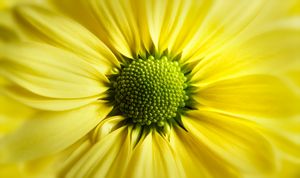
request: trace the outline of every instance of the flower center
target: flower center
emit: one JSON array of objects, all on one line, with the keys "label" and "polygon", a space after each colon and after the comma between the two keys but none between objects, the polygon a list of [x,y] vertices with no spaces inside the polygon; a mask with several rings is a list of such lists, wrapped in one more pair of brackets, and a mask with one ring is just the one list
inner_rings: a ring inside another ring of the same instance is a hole
[{"label": "flower center", "polygon": [[187,87],[186,78],[182,72],[178,62],[170,61],[164,56],[156,60],[152,55],[148,59],[137,59],[127,66],[123,68],[113,84],[115,91],[115,100],[118,108],[125,117],[132,119],[133,122],[142,125],[148,125],[155,124],[153,125],[163,126],[167,120],[169,120],[177,116],[179,110],[185,106],[185,101],[189,99],[184,89]]}]

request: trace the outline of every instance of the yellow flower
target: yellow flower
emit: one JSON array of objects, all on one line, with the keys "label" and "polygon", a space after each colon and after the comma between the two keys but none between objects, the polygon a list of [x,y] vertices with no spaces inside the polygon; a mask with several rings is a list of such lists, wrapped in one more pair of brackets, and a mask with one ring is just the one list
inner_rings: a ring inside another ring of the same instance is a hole
[{"label": "yellow flower", "polygon": [[[19,2],[15,5],[2,5],[0,28],[0,122],[0,173],[1,177],[168,177],[270,177],[281,176],[299,177],[300,145],[300,23],[299,2],[292,0],[287,1],[259,0],[252,1],[194,0],[183,1],[149,0],[50,0],[24,3]],[[293,169],[286,169],[288,164],[295,165]]]}]

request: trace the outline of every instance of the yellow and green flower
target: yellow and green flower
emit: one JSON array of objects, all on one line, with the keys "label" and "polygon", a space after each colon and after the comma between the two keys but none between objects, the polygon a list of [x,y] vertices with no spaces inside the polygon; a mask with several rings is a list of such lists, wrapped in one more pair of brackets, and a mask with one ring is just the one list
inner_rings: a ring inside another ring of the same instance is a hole
[{"label": "yellow and green flower", "polygon": [[61,0],[7,1],[0,2],[0,177],[63,177],[78,178],[121,177],[136,178],[147,177],[169,178],[277,177],[297,178],[300,174],[300,3],[296,0],[279,1],[267,0],[244,1],[232,0],[77,0]]}]

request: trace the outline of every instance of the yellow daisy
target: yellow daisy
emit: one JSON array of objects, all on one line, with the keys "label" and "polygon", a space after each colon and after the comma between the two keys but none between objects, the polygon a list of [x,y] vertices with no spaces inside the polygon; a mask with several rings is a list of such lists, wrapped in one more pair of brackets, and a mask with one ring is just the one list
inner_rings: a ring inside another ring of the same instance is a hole
[{"label": "yellow daisy", "polygon": [[[297,0],[280,1],[268,0],[243,1],[231,0],[177,0],[65,0],[31,1],[2,1],[0,16],[0,122],[0,177],[114,177],[138,178],[145,177],[171,178],[216,177],[267,177],[284,176],[299,177],[300,147],[300,4]],[[286,164],[296,165],[288,171]]]}]

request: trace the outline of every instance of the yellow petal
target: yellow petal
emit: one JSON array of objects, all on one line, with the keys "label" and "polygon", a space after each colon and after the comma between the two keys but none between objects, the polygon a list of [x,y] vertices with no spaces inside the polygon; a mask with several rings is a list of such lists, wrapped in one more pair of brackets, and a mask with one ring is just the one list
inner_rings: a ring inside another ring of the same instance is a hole
[{"label": "yellow petal", "polygon": [[[31,43],[22,43],[20,44],[13,44],[4,46],[0,48],[1,52],[0,61],[1,66],[0,70],[0,74],[20,86],[23,87],[32,92],[42,96],[58,98],[74,98],[87,97],[101,94],[108,88],[104,85],[107,81],[106,77],[100,73],[85,61],[73,54],[66,51],[51,46]],[[18,48],[18,53],[14,52]]]},{"label": "yellow petal", "polygon": [[121,116],[114,116],[105,119],[101,122],[98,125],[95,129],[93,135],[93,141],[96,142],[102,139],[107,135],[116,129],[117,129],[121,122],[124,121],[125,118]]},{"label": "yellow petal", "polygon": [[[25,120],[31,117],[34,113],[32,109],[25,106],[1,94],[1,91],[0,93],[0,137],[7,133],[11,132],[21,126]],[[17,107],[17,111],[16,113],[16,109]]]},{"label": "yellow petal", "polygon": [[287,120],[287,119],[279,121],[275,120],[274,122],[274,120],[270,122],[261,123],[261,128],[262,132],[266,135],[268,139],[275,144],[281,156],[290,161],[296,162],[300,162],[300,151],[299,153],[300,147],[300,118],[298,115],[298,117],[291,119]]},{"label": "yellow petal", "polygon": [[[231,0],[226,2],[222,1],[212,1],[208,3],[198,4],[192,6],[194,12],[200,15],[194,15],[192,19],[187,20],[187,23],[180,34],[181,38],[185,45],[181,47],[183,50],[183,60],[191,60],[195,59],[199,60],[204,56],[211,55],[218,52],[224,48],[228,42],[236,37],[253,19],[261,9],[264,5],[264,1],[255,1],[251,3],[247,1],[237,3]],[[203,10],[197,10],[197,6],[203,7]],[[194,27],[192,33],[189,31],[189,27]],[[189,38],[185,38],[186,35]],[[178,40],[177,43],[181,43]]]},{"label": "yellow petal", "polygon": [[164,0],[160,1],[156,1],[150,0],[148,1],[142,1],[139,3],[139,7],[141,10],[139,15],[144,18],[144,25],[149,29],[145,29],[149,34],[154,44],[156,50],[160,53],[165,49],[169,49],[173,56],[181,52],[181,51],[173,48],[176,42],[182,41],[180,33],[181,28],[185,25],[185,21],[192,16],[195,11],[190,8],[196,5],[189,1],[166,1]]},{"label": "yellow petal", "polygon": [[[122,127],[109,134],[94,145],[86,152],[76,164],[72,166],[65,176],[66,177],[108,177],[109,174],[115,173],[122,177],[122,171],[126,166],[127,158],[129,154],[130,149],[129,148],[130,137],[128,137],[128,132],[126,127]],[[119,165],[115,168],[114,164]]]},{"label": "yellow petal", "polygon": [[[0,45],[4,45],[5,43],[17,40],[18,38],[17,34],[14,31],[14,30],[9,27],[8,27],[4,25],[0,24]],[[3,17],[1,13],[0,16],[1,18],[5,18],[5,16]]]},{"label": "yellow petal", "polygon": [[[272,130],[274,131],[270,131],[266,132],[266,133],[270,139],[277,147],[280,151],[281,156],[282,156],[286,159],[290,160],[291,161],[295,161],[299,162],[300,160],[300,155],[299,151],[300,147],[300,141],[299,139],[300,135],[299,133],[295,134],[284,134],[276,132],[276,130]],[[281,129],[279,126],[277,129]]]},{"label": "yellow petal", "polygon": [[24,164],[20,164],[2,165],[0,167],[0,177],[7,178],[46,178],[55,178],[55,175],[51,172],[46,172],[42,169],[46,169],[45,166],[47,165],[41,165],[46,163],[42,161],[35,162],[35,169],[36,167],[35,173],[29,173],[24,171]]},{"label": "yellow petal", "polygon": [[43,8],[36,6],[20,6],[15,10],[19,18],[17,18],[24,29],[27,30],[29,36],[32,36],[39,39],[51,44],[64,48],[73,52],[85,59],[92,64],[103,73],[105,73],[113,67],[118,67],[119,65],[118,61],[109,49],[95,36],[84,27],[78,23],[72,20],[61,15],[55,13]]},{"label": "yellow petal", "polygon": [[171,134],[170,139],[171,145],[175,152],[175,155],[182,164],[186,177],[229,177],[227,178],[235,177],[239,177],[239,175],[235,169],[231,166],[221,157],[212,151],[208,146],[196,139],[192,137],[191,133],[187,132],[181,128],[177,127],[171,130]]},{"label": "yellow petal", "polygon": [[46,4],[47,2],[47,0],[1,0],[0,3],[0,10],[11,8],[17,5],[23,4],[26,3],[31,3],[42,4]]},{"label": "yellow petal", "polygon": [[90,131],[111,111],[111,107],[97,103],[88,105],[88,106],[66,112],[46,112],[37,114],[35,118],[27,121],[24,125],[14,132],[4,137],[0,143],[0,162],[5,163],[19,161],[29,160],[55,153],[64,149],[74,143]]},{"label": "yellow petal", "polygon": [[282,168],[280,172],[275,175],[269,178],[280,178],[285,177],[294,178],[298,178],[300,175],[300,162],[293,162],[285,160],[284,160],[282,164]]},{"label": "yellow petal", "polygon": [[[23,32],[20,28],[19,24],[16,20],[15,16],[13,12],[14,7],[19,6],[21,6],[25,4],[34,4],[38,5],[47,6],[48,4],[48,0],[1,0],[0,2],[0,46],[2,41],[2,43],[13,42],[19,40],[23,40],[25,41],[30,40],[30,37]],[[2,4],[3,7],[1,7]]]},{"label": "yellow petal", "polygon": [[212,84],[199,89],[193,98],[200,104],[223,113],[229,113],[233,115],[246,117],[248,119],[255,120],[256,118],[277,119],[281,119],[295,116],[295,115],[299,114],[300,101],[298,96],[293,93],[282,81],[275,77],[268,75],[250,75],[216,82]]},{"label": "yellow petal", "polygon": [[77,0],[75,4],[73,0],[50,0],[48,1],[52,4],[56,11],[58,11],[73,19],[77,22],[81,24],[87,29],[100,39],[110,48],[112,48],[104,29],[98,21],[97,17],[94,12],[95,11],[91,10],[90,2],[85,0]]},{"label": "yellow petal", "polygon": [[64,176],[82,157],[91,147],[92,145],[91,141],[86,137],[71,146],[70,147],[59,154],[58,153],[58,157],[53,163],[53,168],[58,176],[59,177],[64,177]]},{"label": "yellow petal", "polygon": [[294,17],[276,21],[271,23],[263,24],[261,28],[249,30],[238,37],[226,47],[223,47],[223,51],[213,55],[206,55],[198,56],[196,62],[197,64],[193,67],[191,81],[197,85],[203,85],[220,80],[246,75],[257,74],[269,74],[280,75],[291,68],[300,68],[299,60],[300,52],[297,47],[300,45],[300,18]]},{"label": "yellow petal", "polygon": [[211,151],[224,160],[224,166],[233,166],[241,173],[249,173],[253,174],[262,173],[268,173],[274,171],[278,165],[278,161],[273,146],[266,140],[264,136],[260,134],[260,130],[241,119],[202,110],[189,112],[183,119],[183,123],[188,131],[188,135],[194,139],[195,143],[201,143],[198,147],[199,149],[202,143]]},{"label": "yellow petal", "polygon": [[3,177],[21,178],[25,178],[25,177],[20,166],[21,165],[13,164],[11,165],[0,166],[0,176]]},{"label": "yellow petal", "polygon": [[91,10],[94,12],[100,25],[104,35],[98,37],[107,43],[107,45],[113,48],[118,52],[128,57],[134,57],[139,50],[140,52],[141,44],[139,34],[139,27],[137,23],[137,17],[135,14],[136,7],[134,2],[122,0],[120,1],[113,0],[109,0],[101,1],[91,0],[90,3]]},{"label": "yellow petal", "polygon": [[300,1],[295,0],[295,2],[294,6],[291,7],[290,11],[291,15],[295,15],[293,16],[298,15],[300,14]]},{"label": "yellow petal", "polygon": [[[176,41],[178,46],[182,44],[181,48],[183,51],[183,56],[182,61],[184,62],[196,60],[199,60],[206,56],[215,54],[223,50],[223,48],[227,46],[231,40],[235,39],[237,35],[247,27],[255,18],[260,10],[264,7],[265,1],[256,1],[249,3],[249,1],[245,1],[237,3],[233,0],[225,1],[204,1],[204,3],[198,3],[202,1],[199,1],[192,6],[190,11],[195,11],[190,19],[190,15],[186,20],[185,19],[186,23],[182,29],[179,38],[183,40]],[[193,27],[190,31],[190,27]]]},{"label": "yellow petal", "polygon": [[173,150],[167,140],[156,131],[152,131],[143,137],[144,138],[139,141],[132,154],[126,174],[125,178],[126,177],[138,178],[143,177],[149,178],[154,177],[186,177],[182,166],[180,160],[179,161],[174,153],[175,149]]},{"label": "yellow petal", "polygon": [[[200,60],[205,57],[209,57],[216,54],[225,52],[227,51],[238,42],[243,41],[240,36],[251,36],[254,31],[260,31],[264,30],[265,24],[279,20],[281,20],[288,16],[290,9],[295,6],[295,0],[288,0],[285,4],[275,1],[256,1],[249,3],[249,1],[245,1],[237,3],[233,0],[230,0],[225,2],[221,1],[215,1],[209,4],[206,8],[207,11],[203,19],[192,19],[187,27],[196,25],[197,27],[193,33],[188,36],[187,41],[184,47],[183,60]],[[237,52],[242,49],[237,46],[233,51]],[[277,9],[276,14],[274,13],[273,9]],[[205,9],[203,9],[204,13]]]},{"label": "yellow petal", "polygon": [[282,80],[285,81],[286,81],[286,85],[288,85],[291,89],[292,90],[300,96],[300,62],[299,60],[299,65],[294,65],[294,66],[299,68],[297,69],[290,69],[285,72],[282,76]]},{"label": "yellow petal", "polygon": [[0,19],[1,17],[0,26],[0,46],[2,42],[4,45],[5,43],[15,41],[20,39],[18,26],[17,25],[15,22],[12,14],[11,11],[7,10],[2,10],[4,11],[0,11]]},{"label": "yellow petal", "polygon": [[[94,172],[95,177],[119,177],[121,174],[122,176],[120,177],[123,177],[125,171],[131,168],[128,167],[128,162],[130,158],[132,152],[133,146],[134,141],[135,143],[135,137],[134,139],[131,135],[133,131],[134,132],[131,127],[128,127],[127,130],[127,134],[124,130],[122,134],[126,137],[121,141],[123,141],[122,145],[120,145],[118,154],[115,158],[109,169],[108,169],[106,175],[102,170],[103,167],[107,167],[102,163],[98,164],[99,167],[100,165],[100,169],[98,169]],[[121,137],[120,135],[119,138]]]},{"label": "yellow petal", "polygon": [[54,178],[59,177],[60,173],[63,172],[63,169],[66,168],[75,161],[89,148],[91,144],[88,139],[85,137],[74,144],[62,151],[56,154],[41,158],[19,163],[1,165],[0,170],[0,177],[25,178]]},{"label": "yellow petal", "polygon": [[61,98],[55,98],[45,97],[35,94],[17,86],[12,86],[8,85],[0,89],[5,95],[23,104],[37,109],[55,111],[62,111],[77,108],[86,105],[102,98],[104,98],[100,96],[96,96],[84,98],[67,99]]}]

